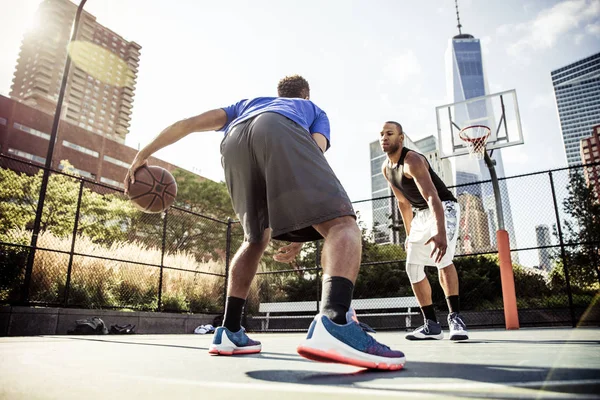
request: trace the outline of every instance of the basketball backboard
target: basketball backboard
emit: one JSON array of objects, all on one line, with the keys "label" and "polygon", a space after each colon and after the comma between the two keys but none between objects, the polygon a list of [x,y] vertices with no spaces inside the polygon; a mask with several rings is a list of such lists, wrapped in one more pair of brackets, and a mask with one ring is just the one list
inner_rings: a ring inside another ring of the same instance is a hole
[{"label": "basketball backboard", "polygon": [[459,136],[460,130],[472,125],[484,125],[489,127],[491,131],[486,147],[487,150],[522,144],[523,140],[518,104],[515,89],[474,98],[459,102],[436,107],[436,114],[438,134],[439,154],[440,158],[445,158],[469,154],[466,144]]}]

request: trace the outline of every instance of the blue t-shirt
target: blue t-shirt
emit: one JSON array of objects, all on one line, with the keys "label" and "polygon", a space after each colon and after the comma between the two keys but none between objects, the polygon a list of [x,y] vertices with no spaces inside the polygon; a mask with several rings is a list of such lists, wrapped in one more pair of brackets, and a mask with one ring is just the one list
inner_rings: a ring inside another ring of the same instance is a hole
[{"label": "blue t-shirt", "polygon": [[218,131],[223,131],[227,133],[232,127],[244,121],[266,112],[274,112],[282,115],[292,120],[311,133],[319,133],[325,136],[327,140],[327,149],[330,145],[330,125],[326,113],[309,100],[297,98],[271,97],[258,97],[258,98],[242,100],[232,105],[223,108],[227,115],[227,123]]}]

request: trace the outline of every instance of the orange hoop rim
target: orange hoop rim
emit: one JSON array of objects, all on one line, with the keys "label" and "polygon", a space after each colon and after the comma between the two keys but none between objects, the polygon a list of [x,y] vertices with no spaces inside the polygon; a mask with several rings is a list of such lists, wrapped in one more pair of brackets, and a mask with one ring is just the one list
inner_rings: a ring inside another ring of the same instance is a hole
[{"label": "orange hoop rim", "polygon": [[[460,139],[466,142],[476,143],[481,142],[486,142],[491,133],[491,129],[487,126],[483,125],[472,125],[462,129],[459,131],[459,135]],[[471,129],[475,129],[473,128],[481,128],[485,129],[486,133],[485,135],[475,138],[471,138],[467,136],[464,135],[464,132]]]}]

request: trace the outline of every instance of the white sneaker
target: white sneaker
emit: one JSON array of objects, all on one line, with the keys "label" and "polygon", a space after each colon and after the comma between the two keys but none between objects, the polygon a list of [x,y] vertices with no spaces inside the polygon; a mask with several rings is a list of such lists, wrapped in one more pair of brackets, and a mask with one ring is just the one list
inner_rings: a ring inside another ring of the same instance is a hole
[{"label": "white sneaker", "polygon": [[405,338],[408,340],[440,340],[444,338],[444,334],[441,327],[441,323],[428,319],[427,319],[424,324],[416,329],[411,333],[406,335]]},{"label": "white sneaker", "polygon": [[466,326],[461,317],[458,313],[455,312],[448,315],[448,324],[450,329],[450,333],[449,340],[465,340],[469,339],[468,333],[466,327]]}]

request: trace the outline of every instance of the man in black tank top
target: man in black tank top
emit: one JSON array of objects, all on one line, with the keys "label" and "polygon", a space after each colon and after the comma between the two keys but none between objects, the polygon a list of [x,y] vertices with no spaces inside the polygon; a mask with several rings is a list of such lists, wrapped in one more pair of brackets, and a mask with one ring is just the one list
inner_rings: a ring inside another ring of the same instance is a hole
[{"label": "man in black tank top", "polygon": [[382,167],[382,172],[390,185],[397,200],[406,232],[405,248],[407,252],[406,270],[416,297],[420,305],[424,318],[424,325],[405,337],[410,340],[443,339],[444,335],[440,324],[437,320],[432,302],[431,287],[424,271],[424,266],[437,266],[440,283],[445,293],[449,309],[448,322],[451,340],[468,340],[468,333],[459,312],[459,284],[456,269],[452,261],[456,246],[460,216],[460,210],[456,199],[436,173],[432,169],[424,156],[403,146],[404,142],[404,133],[400,124],[393,121],[387,121],[380,134],[380,145],[387,158]]}]

